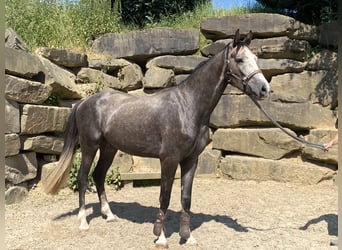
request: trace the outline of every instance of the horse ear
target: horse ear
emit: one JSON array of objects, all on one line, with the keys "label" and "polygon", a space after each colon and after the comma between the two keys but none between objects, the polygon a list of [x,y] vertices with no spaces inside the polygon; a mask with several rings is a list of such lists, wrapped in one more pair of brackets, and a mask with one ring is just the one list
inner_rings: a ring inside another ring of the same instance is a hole
[{"label": "horse ear", "polygon": [[240,36],[239,29],[237,29],[235,33],[233,44],[233,48],[234,47],[238,44],[240,40]]},{"label": "horse ear", "polygon": [[252,36],[252,31],[250,31],[244,39],[243,41],[248,47],[251,42],[252,38],[253,34]]}]

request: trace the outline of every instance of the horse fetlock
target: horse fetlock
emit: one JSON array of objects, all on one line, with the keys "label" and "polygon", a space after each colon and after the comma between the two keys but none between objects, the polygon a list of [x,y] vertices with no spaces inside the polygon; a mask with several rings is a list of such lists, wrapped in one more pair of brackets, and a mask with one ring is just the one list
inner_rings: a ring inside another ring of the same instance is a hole
[{"label": "horse fetlock", "polygon": [[153,234],[156,236],[160,236],[164,226],[163,227],[163,223],[159,220],[158,220],[154,223]]},{"label": "horse fetlock", "polygon": [[190,229],[188,226],[181,226],[180,229],[179,234],[181,238],[186,240],[190,238],[191,234]]},{"label": "horse fetlock", "polygon": [[160,236],[163,230],[165,231],[164,224],[165,215],[163,211],[159,210],[159,213],[158,211],[156,218],[157,216],[157,219],[155,223],[154,224],[153,232],[155,236]]},{"label": "horse fetlock", "polygon": [[190,238],[191,234],[190,233],[190,217],[188,213],[182,213],[180,221],[180,229],[179,234],[181,238],[186,240]]}]

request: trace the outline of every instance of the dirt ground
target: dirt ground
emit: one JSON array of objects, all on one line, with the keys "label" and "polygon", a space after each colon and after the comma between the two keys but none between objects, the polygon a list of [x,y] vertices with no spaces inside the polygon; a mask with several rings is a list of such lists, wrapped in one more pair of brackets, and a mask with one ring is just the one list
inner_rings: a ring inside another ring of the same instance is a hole
[{"label": "dirt ground", "polygon": [[[337,238],[337,187],[331,179],[316,185],[307,186],[295,184],[273,182],[233,181],[220,178],[198,178],[194,180],[191,222],[192,234],[197,241],[197,245],[193,246],[181,244],[178,234],[178,227],[180,204],[180,180],[175,180],[168,216],[166,230],[170,249],[306,249],[338,249],[329,245],[330,241]],[[5,213],[6,231],[5,243],[8,249],[111,249],[155,249],[154,244],[155,237],[152,232],[158,205],[159,186],[141,187],[134,187],[128,184],[118,192],[107,186],[107,194],[112,210],[119,218],[116,222],[107,222],[101,217],[97,195],[89,192],[86,196],[88,220],[90,224],[90,231],[82,232],[78,230],[78,195],[67,189],[62,190],[57,196],[44,195],[39,184],[34,190],[30,191],[29,196],[19,204],[7,205]]]}]

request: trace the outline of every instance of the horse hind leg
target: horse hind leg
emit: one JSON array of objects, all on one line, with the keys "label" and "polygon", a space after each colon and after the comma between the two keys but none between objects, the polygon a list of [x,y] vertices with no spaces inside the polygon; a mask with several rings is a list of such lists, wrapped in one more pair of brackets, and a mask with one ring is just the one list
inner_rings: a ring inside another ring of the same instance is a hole
[{"label": "horse hind leg", "polygon": [[87,230],[89,229],[89,225],[86,218],[85,198],[85,194],[87,186],[88,177],[91,166],[92,163],[96,153],[97,149],[96,147],[82,146],[81,147],[81,163],[79,171],[77,177],[78,188],[79,194],[79,208],[78,219],[80,220],[80,224],[79,229],[82,230]]},{"label": "horse hind leg", "polygon": [[108,170],[111,165],[115,155],[117,151],[117,149],[113,148],[111,145],[104,141],[100,147],[100,156],[97,164],[92,175],[96,186],[97,192],[101,206],[101,212],[105,217],[107,222],[111,221],[115,221],[116,217],[112,212],[108,203],[104,186],[105,177]]}]

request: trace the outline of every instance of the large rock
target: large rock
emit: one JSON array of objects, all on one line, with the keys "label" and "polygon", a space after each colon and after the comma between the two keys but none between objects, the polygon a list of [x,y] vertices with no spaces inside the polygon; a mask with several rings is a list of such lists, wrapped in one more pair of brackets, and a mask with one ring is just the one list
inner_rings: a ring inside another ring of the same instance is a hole
[{"label": "large rock", "polygon": [[330,109],[335,109],[338,105],[338,73],[337,67],[338,63],[337,57],[337,53],[327,50],[323,50],[318,53],[308,60],[306,67],[306,70],[313,71],[326,70],[327,72],[326,74],[318,86],[317,85],[316,91],[320,98],[319,99],[320,103],[325,106],[330,105]]},{"label": "large rock", "polygon": [[6,47],[5,50],[5,73],[21,77],[28,79],[33,79],[37,77],[39,78],[42,77],[44,78],[42,70],[42,66],[38,56],[28,53],[27,52]]},{"label": "large rock", "polygon": [[50,85],[52,89],[51,93],[57,94],[62,96],[62,98],[67,99],[81,99],[84,95],[79,89],[75,82],[76,78],[74,74],[67,70],[63,68],[58,66],[47,59],[39,56],[45,76],[45,84]]},{"label": "large rock", "polygon": [[19,154],[20,148],[20,144],[19,135],[17,134],[5,134],[5,157],[10,156],[16,155]]},{"label": "large rock", "polygon": [[73,67],[87,67],[88,65],[87,55],[79,53],[70,52],[70,51],[64,49],[50,48],[42,47],[44,48],[40,48],[35,52],[38,54],[48,59],[52,62],[58,65],[72,68]]},{"label": "large rock", "polygon": [[144,78],[142,70],[139,65],[135,64],[131,64],[122,68],[120,71],[119,79],[123,90],[129,91],[130,90],[134,90],[142,87],[143,85],[143,80]]},{"label": "large rock", "polygon": [[92,50],[96,53],[100,53],[112,56],[112,57],[128,59],[138,63],[145,63],[149,57],[150,58],[166,54],[175,55],[186,55],[195,53],[199,47],[199,31],[194,29],[186,30],[182,30],[167,28],[155,28],[141,31],[137,31],[115,34],[117,33],[107,34],[101,36],[95,40],[92,46]]},{"label": "large rock", "polygon": [[219,166],[219,162],[221,157],[221,151],[219,150],[212,149],[212,144],[209,144],[199,156],[196,173],[196,175],[204,175],[202,174],[209,175],[216,175]]},{"label": "large rock", "polygon": [[20,137],[21,147],[22,150],[31,151],[38,152],[36,153],[51,154],[60,154],[62,150],[64,141],[62,138],[53,136],[52,136],[39,135],[30,137],[26,136],[22,136]]},{"label": "large rock", "polygon": [[256,54],[259,58],[271,59],[269,58],[278,59],[290,59],[298,61],[305,61],[307,56],[307,52],[310,48],[310,44],[304,40],[294,40],[284,36],[282,37],[271,38],[263,39],[256,39],[252,40],[249,47],[255,55]]},{"label": "large rock", "polygon": [[307,101],[314,103],[319,103],[324,106],[327,106],[337,102],[337,90],[338,86],[337,75],[335,80],[332,80],[333,76],[326,71],[322,70],[323,71],[305,71],[301,73],[297,74],[293,73],[285,74],[273,77],[271,83],[273,93],[280,96],[285,99],[290,99],[294,97],[299,97],[303,98]]},{"label": "large rock", "polygon": [[37,162],[36,153],[34,152],[28,152],[30,153],[19,154],[14,156],[10,156],[5,158],[5,178],[6,182],[9,182],[13,184],[18,184],[36,178],[37,174]]},{"label": "large rock", "polygon": [[12,101],[5,99],[5,116],[6,126],[5,133],[19,133],[20,131],[20,115],[19,106],[17,102]]},{"label": "large rock", "polygon": [[19,186],[13,186],[11,187],[5,191],[5,204],[7,205],[21,202],[28,195],[28,191],[27,187]]},{"label": "large rock", "polygon": [[18,34],[11,28],[6,28],[5,33],[5,47],[25,51],[29,50],[28,49],[26,44]]},{"label": "large rock", "polygon": [[145,75],[144,88],[156,89],[157,88],[163,88],[167,87],[172,86],[175,84],[174,73],[171,69],[165,69],[157,67],[152,67],[147,70],[147,71]]},{"label": "large rock", "polygon": [[169,56],[162,56],[152,59],[146,64],[146,68],[148,69],[152,67],[158,67],[168,69],[172,69],[175,73],[176,74],[188,74],[192,72],[198,65],[207,60],[208,59],[203,57],[197,56],[171,56],[167,55]]},{"label": "large rock", "polygon": [[288,59],[258,59],[257,63],[259,67],[262,71],[266,79],[270,81],[273,76],[288,73],[298,73],[303,71],[306,64],[302,62],[297,61]]},{"label": "large rock", "polygon": [[[275,160],[280,159],[286,155],[292,152],[300,149],[301,144],[294,140],[290,137],[277,128],[263,129],[242,129],[239,128],[235,129],[219,129],[214,133],[213,138],[213,148],[231,152],[234,152],[243,154],[256,156]],[[295,136],[297,135],[289,130],[287,130]]]},{"label": "large rock", "polygon": [[145,157],[133,156],[133,172],[138,173],[160,173],[161,169],[160,164],[160,160],[156,158],[149,158]]},{"label": "large rock", "polygon": [[[107,74],[95,69],[87,68],[83,68],[78,72],[77,77],[77,82],[80,83],[94,83],[98,86],[98,90],[102,90],[105,86],[106,87],[117,89],[122,89],[123,87],[120,82],[118,78]],[[79,84],[82,85],[84,84]]]},{"label": "large rock", "polygon": [[64,132],[65,126],[66,126],[66,122],[71,112],[71,108],[65,108],[49,106],[35,105],[26,104],[22,107],[21,124],[21,134],[38,134],[48,132]]},{"label": "large rock", "polygon": [[47,100],[53,88],[49,86],[36,81],[32,81],[16,77],[8,75],[5,75],[5,97],[8,99],[13,100],[19,103],[41,104]]},{"label": "large rock", "polygon": [[116,154],[114,158],[113,162],[108,172],[112,171],[111,170],[115,172],[117,171],[121,173],[125,173],[130,172],[133,168],[133,157],[130,155],[123,152],[119,150]]},{"label": "large rock", "polygon": [[317,166],[318,165],[307,164],[303,162],[293,162],[289,160],[272,160],[252,157],[240,156],[234,156],[230,155],[221,160],[220,166],[220,170],[223,176],[236,180],[244,180],[267,181],[290,182],[302,184],[316,184],[323,180],[328,176],[333,176],[334,171],[328,168]]},{"label": "large rock", "polygon": [[337,55],[338,57],[337,53],[329,50],[323,49],[323,50],[319,52],[312,57],[308,60],[306,66],[306,70],[316,71],[319,70],[329,70],[332,68],[337,68],[338,64]]},{"label": "large rock", "polygon": [[127,66],[131,64],[132,63],[127,60],[123,59],[118,59],[108,56],[109,57],[105,57],[101,56],[103,57],[96,57],[90,58],[88,59],[89,63],[89,67],[91,68],[100,70],[109,74],[113,72],[116,72],[122,68]]},{"label": "large rock", "polygon": [[[306,102],[307,103],[297,103],[273,102],[270,98],[259,102],[270,115],[271,115],[281,124],[293,130],[307,130],[315,128],[330,128],[334,127],[336,118],[334,116],[332,111],[317,105]],[[210,123],[212,127],[221,128],[248,127],[249,126],[274,126],[257,107],[248,96],[242,95],[223,95],[211,115]]]},{"label": "large rock", "polygon": [[207,38],[215,41],[220,39],[231,38],[234,36],[236,30],[239,29],[242,36],[246,35],[251,29],[254,37],[259,38],[285,36],[285,35],[295,37],[298,39],[304,39],[309,37],[317,40],[317,32],[315,27],[303,24],[290,17],[278,14],[258,13],[251,13],[249,14],[244,14],[219,17],[213,17],[204,19],[200,25],[200,29],[203,35]]},{"label": "large rock", "polygon": [[215,55],[221,51],[226,45],[233,41],[233,39],[222,39],[211,43],[205,46],[200,50],[202,55],[206,57],[210,57]]},{"label": "large rock", "polygon": [[[325,152],[320,149],[305,146],[303,150],[303,156],[307,159],[323,162],[332,164],[337,165],[338,163],[338,146],[333,146],[335,147],[330,148],[328,152]],[[309,135],[304,138],[309,141],[314,143],[323,144],[328,142],[339,132],[335,129],[313,129],[315,130],[311,130]]]}]

